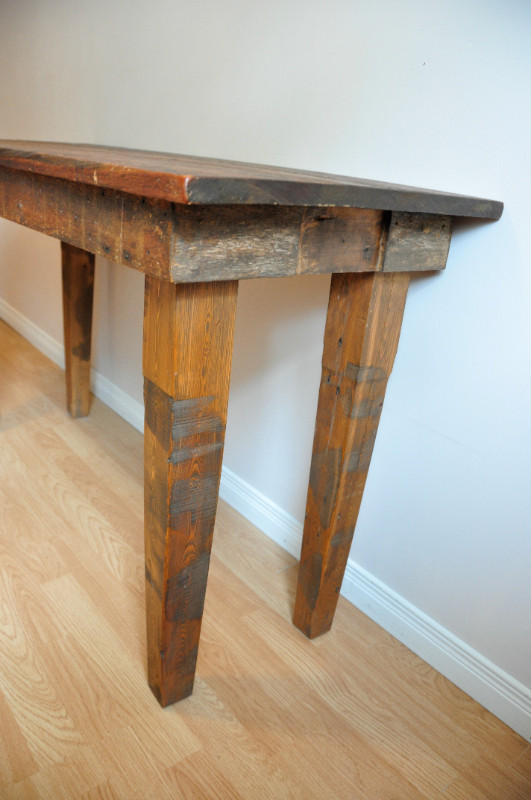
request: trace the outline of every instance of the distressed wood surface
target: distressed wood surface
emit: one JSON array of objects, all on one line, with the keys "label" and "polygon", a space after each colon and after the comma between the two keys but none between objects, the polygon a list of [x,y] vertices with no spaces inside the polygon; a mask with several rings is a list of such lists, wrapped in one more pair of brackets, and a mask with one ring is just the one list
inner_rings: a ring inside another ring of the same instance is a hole
[{"label": "distressed wood surface", "polygon": [[[445,216],[389,214],[382,211],[352,208],[318,208],[259,206],[196,207],[178,205],[51,177],[16,171],[0,166],[0,214],[18,223],[60,239],[77,247],[171,282],[195,282],[322,273],[373,271],[424,271],[444,268],[450,240],[450,220]],[[389,241],[384,264],[380,257],[380,246],[389,229]]]},{"label": "distressed wood surface", "polygon": [[332,276],[324,343],[321,379],[294,618],[294,623],[309,637],[318,636],[330,629],[339,595],[368,471],[387,384],[397,348],[409,280],[408,274],[376,273],[339,275]]},{"label": "distressed wood surface", "polygon": [[236,308],[237,282],[226,282],[174,285],[147,276],[146,281],[144,327],[145,426],[145,514],[146,588],[149,683],[160,703],[164,706],[190,695],[193,686],[220,480],[229,386],[234,321]]},{"label": "distressed wood surface", "polygon": [[383,266],[383,271],[392,272],[408,272],[440,270],[446,266],[451,237],[452,217],[394,212],[391,216]]},{"label": "distressed wood surface", "polygon": [[300,206],[340,206],[466,216],[498,219],[502,212],[503,204],[496,201],[350,177],[229,161],[101,146],[59,143],[0,140],[0,165],[16,169],[119,190],[133,194],[175,202],[207,205],[254,204]]},{"label": "distressed wood surface", "polygon": [[63,321],[64,331],[66,386],[67,407],[70,414],[74,417],[88,416],[90,408],[90,376],[92,319],[95,261],[94,255],[63,242],[61,243],[62,265]]},{"label": "distressed wood surface", "polygon": [[0,215],[17,223],[59,239],[80,248],[155,276],[169,279],[171,237],[172,233],[171,206],[169,202],[138,197],[117,191],[7,168],[0,166]]},{"label": "distressed wood surface", "polygon": [[388,222],[382,211],[358,209],[314,209],[255,206],[229,206],[225,207],[177,207],[175,211],[171,259],[172,279],[185,281],[234,279],[258,277],[270,277],[302,274],[362,271],[373,271],[379,268],[378,258],[381,240]]}]

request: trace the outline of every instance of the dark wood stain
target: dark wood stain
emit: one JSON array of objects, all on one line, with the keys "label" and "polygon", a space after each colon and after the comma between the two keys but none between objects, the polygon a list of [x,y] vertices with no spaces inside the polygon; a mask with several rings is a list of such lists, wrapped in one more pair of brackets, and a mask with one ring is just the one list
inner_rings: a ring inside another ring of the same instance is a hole
[{"label": "dark wood stain", "polygon": [[356,178],[230,161],[90,145],[4,140],[0,142],[0,165],[15,169],[174,202],[208,205],[239,205],[338,206],[489,218],[496,219],[501,216],[503,204],[496,201]]},{"label": "dark wood stain", "polygon": [[85,285],[76,300],[74,308],[75,318],[83,335],[81,339],[74,347],[72,352],[78,357],[85,361],[90,361],[91,351],[91,335],[93,304],[93,275],[88,275],[88,270],[86,265],[84,265],[85,279]]},{"label": "dark wood stain", "polygon": [[233,205],[220,207],[175,207],[171,257],[172,274],[175,280],[211,280],[213,275],[218,279],[275,276],[281,274],[296,274],[299,263],[299,243],[303,209],[261,206],[244,208]]},{"label": "dark wood stain", "polygon": [[326,270],[334,273],[347,272],[367,272],[379,270],[380,243],[388,222],[386,214],[378,210],[368,210],[357,208],[305,208],[303,217],[300,238],[300,262],[299,273],[321,273]]},{"label": "dark wood stain", "polygon": [[348,362],[345,371],[345,376],[349,379],[359,384],[369,381],[370,383],[388,380],[386,372],[382,367],[370,366],[361,366]]},{"label": "dark wood stain", "polygon": [[309,483],[310,488],[314,495],[320,497],[320,524],[326,529],[330,524],[339,489],[342,460],[342,448],[336,448],[313,454],[311,465]]},{"label": "dark wood stain", "polygon": [[145,565],[145,577],[146,581],[154,590],[158,594],[161,599],[162,597],[162,587],[158,583],[158,582],[154,577],[149,567],[148,562]]},{"label": "dark wood stain", "polygon": [[90,370],[95,262],[93,254],[61,241],[64,340],[65,346],[65,364],[67,396],[67,406],[70,414],[75,418],[88,415],[90,408]]},{"label": "dark wood stain", "polygon": [[183,525],[197,525],[205,522],[213,528],[215,515],[217,506],[219,477],[217,473],[212,475],[200,475],[178,479],[172,484],[169,508],[169,524],[172,529],[177,529]]},{"label": "dark wood stain", "polygon": [[193,562],[185,567],[178,573],[169,578],[166,589],[165,604],[165,616],[168,621],[174,623],[180,623],[201,619],[204,605],[204,597],[209,569],[210,557],[209,553],[203,553]]},{"label": "dark wood stain", "polygon": [[169,458],[170,463],[175,464],[206,457],[211,457],[221,459],[224,445],[223,441],[216,441],[197,445],[195,444],[188,447],[184,446],[181,442],[171,451]]},{"label": "dark wood stain", "polygon": [[319,397],[300,567],[294,618],[295,624],[310,637],[321,635],[331,626],[364,488],[387,383],[395,356],[408,283],[408,276],[378,272],[332,276],[329,304],[323,349],[323,366]]},{"label": "dark wood stain", "polygon": [[332,272],[375,271],[380,268],[379,249],[386,217],[382,212],[352,208],[332,208],[320,209],[299,207],[226,205],[228,206],[175,206],[171,256],[171,270],[173,280],[197,281]]},{"label": "dark wood stain", "polygon": [[[172,282],[195,282],[303,274],[384,271],[420,271],[444,269],[450,240],[450,218],[431,215],[390,214],[377,210],[354,208],[252,205],[188,206],[93,185],[29,171],[19,171],[0,165],[0,214],[11,220],[45,233],[84,250]],[[381,244],[389,228],[389,243],[382,263]]]},{"label": "dark wood stain", "polygon": [[142,202],[142,198],[110,189],[101,190],[94,186],[28,172],[21,172],[0,166],[0,216],[51,236],[91,253],[159,277],[167,277],[169,273],[171,233],[171,203],[160,200]]},{"label": "dark wood stain", "polygon": [[348,395],[343,406],[346,415],[353,419],[358,419],[371,418],[376,419],[380,417],[384,399],[383,395],[353,400],[351,395]]},{"label": "dark wood stain", "polygon": [[203,606],[217,505],[223,450],[237,283],[171,285],[148,275],[146,282],[144,329],[145,425],[145,491],[146,587],[149,683],[162,706],[186,697],[192,691],[199,641]]},{"label": "dark wood stain", "polygon": [[347,472],[366,472],[369,468],[375,441],[377,429],[375,426],[372,431],[358,448],[356,447],[351,450],[348,458],[347,467]]},{"label": "dark wood stain", "polygon": [[[317,552],[312,552],[306,556],[301,558],[299,573],[299,586],[309,609],[314,610],[318,600],[321,587],[321,577],[323,570],[323,558],[321,554]],[[308,631],[303,631],[309,635]]]},{"label": "dark wood stain", "polygon": [[439,216],[431,214],[414,214],[394,211],[391,216],[385,254],[382,269],[386,272],[414,272],[420,269],[424,271],[445,269],[450,245],[452,223],[452,219],[449,215]]},{"label": "dark wood stain", "polygon": [[201,434],[216,433],[223,434],[225,425],[222,420],[210,410],[213,405],[214,397],[203,397],[173,400],[171,404],[172,422],[171,433],[174,444],[188,437]]},{"label": "dark wood stain", "polygon": [[352,541],[354,532],[354,528],[349,528],[347,529],[342,529],[336,532],[332,538],[330,543],[332,548],[345,547],[349,549]]},{"label": "dark wood stain", "polygon": [[171,446],[171,436],[173,421],[171,412],[173,399],[147,378],[144,378],[144,398],[145,412],[144,417],[145,425],[153,434],[155,438],[165,450],[169,450]]}]

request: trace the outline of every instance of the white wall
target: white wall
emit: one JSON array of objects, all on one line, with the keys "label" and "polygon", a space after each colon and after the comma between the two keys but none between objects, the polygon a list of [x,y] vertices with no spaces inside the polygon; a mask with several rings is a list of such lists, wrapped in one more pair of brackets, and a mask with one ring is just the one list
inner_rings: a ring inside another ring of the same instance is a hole
[{"label": "white wall", "polygon": [[[254,0],[104,0],[2,0],[0,7],[0,137],[92,142],[222,157],[342,173],[500,199],[507,204],[501,222],[458,225],[445,274],[415,279],[410,291],[399,352],[390,383],[345,585],[347,595],[520,731],[531,737],[530,565],[531,474],[531,268],[528,247],[531,5],[525,0],[372,1]],[[329,281],[327,277],[241,283],[225,463],[233,480],[233,499],[247,482],[249,516],[261,503],[265,529],[291,525],[291,547],[301,532]],[[2,221],[0,229],[0,313],[49,345],[61,341],[58,243]],[[142,276],[100,261],[97,287],[95,369],[137,407],[141,400]]]}]

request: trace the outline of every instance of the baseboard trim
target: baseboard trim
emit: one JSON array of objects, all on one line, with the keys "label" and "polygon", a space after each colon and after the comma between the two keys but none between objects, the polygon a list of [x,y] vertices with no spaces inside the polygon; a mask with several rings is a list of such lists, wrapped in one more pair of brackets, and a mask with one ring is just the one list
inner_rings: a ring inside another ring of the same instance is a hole
[{"label": "baseboard trim", "polygon": [[300,523],[272,501],[238,476],[227,467],[223,465],[220,486],[220,497],[239,512],[243,516],[297,559],[299,558],[302,539],[302,527]]},{"label": "baseboard trim", "polygon": [[0,297],[0,318],[53,362],[64,369],[64,346],[44,331],[29,319]]},{"label": "baseboard trim", "polygon": [[[65,366],[64,351],[64,345],[45,332],[17,310],[0,298],[0,317],[9,325],[47,357],[63,370]],[[103,375],[91,368],[91,389],[94,395],[140,432],[143,432],[144,411],[143,404],[136,401]]]},{"label": "baseboard trim", "polygon": [[[341,594],[373,620],[527,740],[531,740],[531,692],[524,686],[383,583],[350,558],[345,574]],[[293,555],[299,557],[302,538],[302,524],[228,469],[224,467],[219,494],[247,519]]]},{"label": "baseboard trim", "polygon": [[475,700],[527,740],[531,740],[531,691],[499,667],[383,583],[351,559],[348,564],[341,593],[368,616]]},{"label": "baseboard trim", "polygon": [[[346,571],[341,593],[348,600],[527,740],[531,740],[531,691],[380,581],[350,558]],[[302,535],[302,524],[225,466],[221,476],[220,496],[269,537],[298,559]],[[0,298],[0,317],[55,363],[64,369],[64,346]],[[102,375],[93,370],[92,385],[95,395],[138,430],[143,431],[143,406]]]},{"label": "baseboard trim", "polygon": [[144,429],[144,405],[135,400],[130,396],[105,377],[94,370],[91,370],[91,386],[93,394],[137,430],[143,434]]}]

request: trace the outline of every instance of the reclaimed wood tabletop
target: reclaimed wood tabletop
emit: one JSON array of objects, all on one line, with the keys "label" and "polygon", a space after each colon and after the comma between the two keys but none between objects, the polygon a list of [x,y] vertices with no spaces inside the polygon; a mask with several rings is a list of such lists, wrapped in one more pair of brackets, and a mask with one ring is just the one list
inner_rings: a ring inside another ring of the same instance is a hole
[{"label": "reclaimed wood tabletop", "polygon": [[232,161],[95,145],[5,140],[0,140],[0,165],[8,167],[184,204],[219,205],[243,204],[248,205],[339,206],[499,219],[504,208],[501,202],[377,181]]}]

